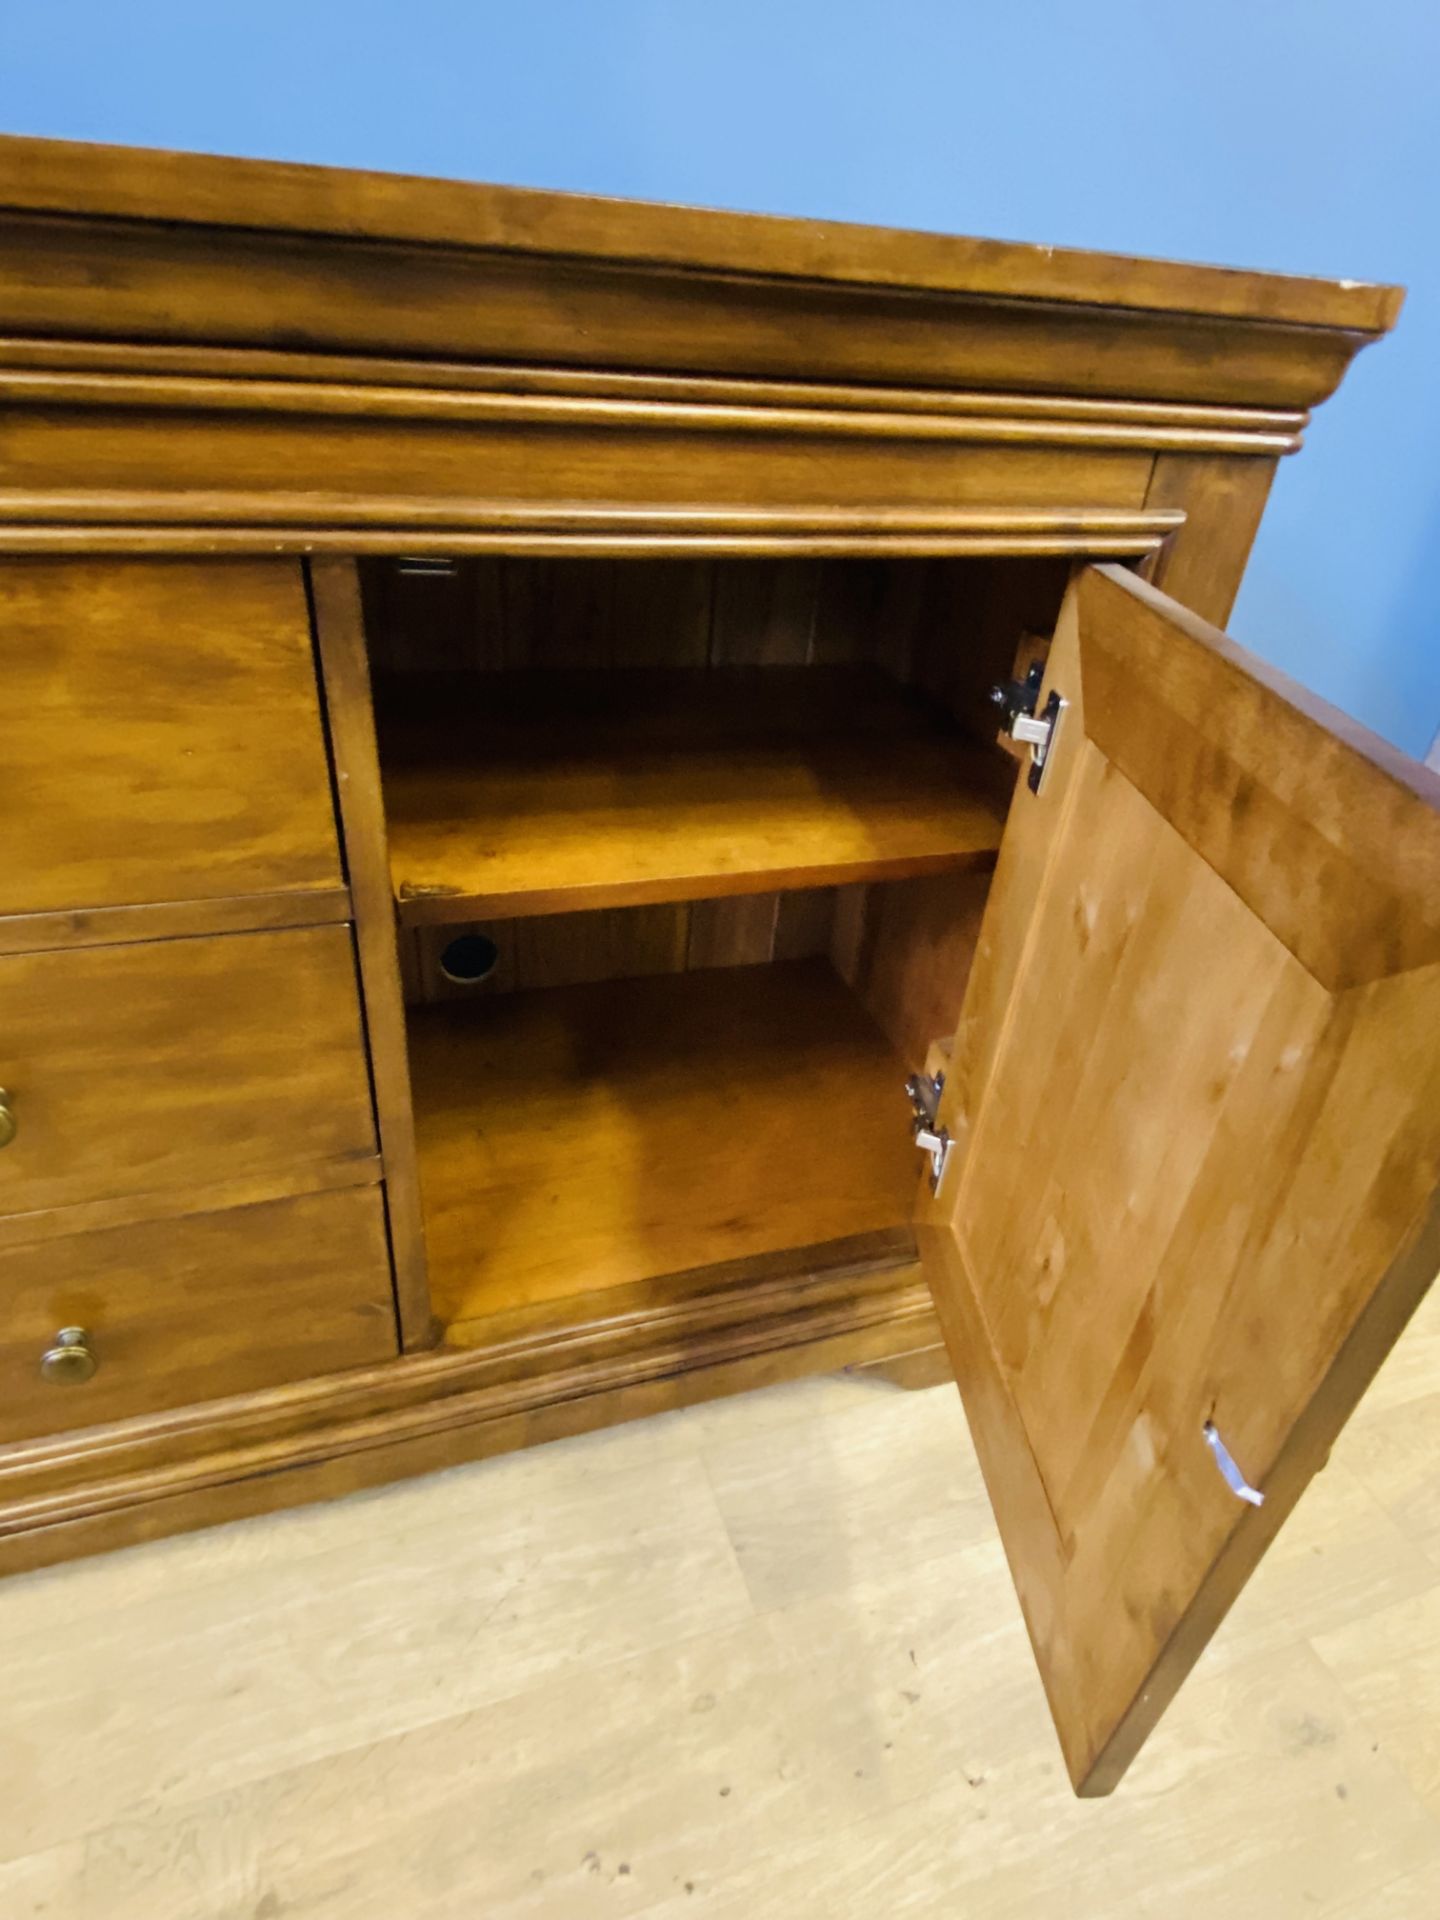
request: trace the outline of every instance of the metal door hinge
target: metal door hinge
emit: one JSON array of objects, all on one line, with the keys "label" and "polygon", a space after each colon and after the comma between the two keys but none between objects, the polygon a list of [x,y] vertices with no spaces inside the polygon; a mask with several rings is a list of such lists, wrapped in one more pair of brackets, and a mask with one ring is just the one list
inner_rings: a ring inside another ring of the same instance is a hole
[{"label": "metal door hinge", "polygon": [[930,1184],[932,1191],[937,1190],[944,1172],[952,1142],[947,1130],[936,1125],[940,1098],[944,1083],[943,1073],[933,1076],[921,1073],[908,1077],[905,1087],[913,1108],[912,1133],[915,1145],[929,1154],[931,1162]]},{"label": "metal door hinge", "polygon": [[1030,747],[1028,786],[1033,793],[1039,793],[1055,745],[1061,720],[1068,703],[1053,686],[1042,711],[1037,717],[1036,709],[1044,676],[1044,663],[1033,661],[1024,680],[1012,681],[992,688],[991,701],[1002,710],[1004,731],[1018,744]]}]

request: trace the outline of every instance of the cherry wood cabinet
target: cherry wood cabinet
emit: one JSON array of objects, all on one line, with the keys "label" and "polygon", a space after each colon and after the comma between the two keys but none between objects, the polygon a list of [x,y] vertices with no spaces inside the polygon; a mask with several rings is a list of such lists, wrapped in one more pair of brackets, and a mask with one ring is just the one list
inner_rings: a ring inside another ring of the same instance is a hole
[{"label": "cherry wood cabinet", "polygon": [[1313,1472],[1440,1261],[1440,784],[1231,644],[1222,632],[1275,471],[1357,351],[1394,324],[1397,290],[983,242],[19,139],[0,143],[0,641],[13,694],[0,721],[12,782],[0,928],[0,1569],[18,1569],[432,1468],[817,1369],[874,1364],[912,1382],[958,1378],[1072,1779],[1086,1793],[1113,1786]]}]

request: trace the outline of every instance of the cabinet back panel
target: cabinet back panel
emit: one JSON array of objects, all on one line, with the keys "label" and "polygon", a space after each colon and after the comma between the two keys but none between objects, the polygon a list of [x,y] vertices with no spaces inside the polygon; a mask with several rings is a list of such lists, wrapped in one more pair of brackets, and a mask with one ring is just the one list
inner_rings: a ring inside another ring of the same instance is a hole
[{"label": "cabinet back panel", "polygon": [[[827,958],[910,1069],[921,1068],[931,1043],[955,1033],[991,878],[988,870],[866,886],[803,890],[653,906],[400,929],[402,972],[409,1005],[475,1001],[528,990],[818,957]],[[442,963],[448,946],[475,935],[494,944],[494,969],[471,983],[448,979]]]},{"label": "cabinet back panel", "polygon": [[369,649],[376,672],[467,670],[483,673],[532,669],[870,665],[943,701],[972,737],[993,742],[995,731],[987,690],[1009,674],[1022,635],[1040,640],[1052,631],[1071,565],[1067,558],[908,560],[538,560],[500,556],[453,562],[448,574],[381,560],[362,564]]},{"label": "cabinet back panel", "polygon": [[[741,897],[400,929],[401,952],[407,1002],[415,1004],[487,998],[532,988],[641,977],[826,955],[831,945],[837,889],[808,889]],[[459,983],[447,977],[441,962],[452,941],[475,935],[495,943],[494,970],[477,982]]]}]

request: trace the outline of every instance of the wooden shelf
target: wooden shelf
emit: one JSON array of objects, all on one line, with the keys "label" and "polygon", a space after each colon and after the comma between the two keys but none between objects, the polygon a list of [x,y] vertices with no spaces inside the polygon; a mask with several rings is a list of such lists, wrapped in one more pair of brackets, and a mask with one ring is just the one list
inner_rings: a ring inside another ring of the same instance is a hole
[{"label": "wooden shelf", "polygon": [[580,676],[495,675],[459,683],[437,675],[383,703],[382,749],[392,882],[405,924],[498,918],[920,876],[989,862],[999,847],[1006,805],[1001,756],[961,745],[879,674],[808,668]]},{"label": "wooden shelf", "polygon": [[831,1260],[913,1252],[909,1223],[920,1169],[910,1139],[902,1062],[825,962],[802,961],[593,984],[413,1010],[411,1056],[420,1172],[434,1307],[454,1339],[467,1340],[464,1324],[541,1302],[663,1279],[713,1265],[757,1262],[832,1243]]}]

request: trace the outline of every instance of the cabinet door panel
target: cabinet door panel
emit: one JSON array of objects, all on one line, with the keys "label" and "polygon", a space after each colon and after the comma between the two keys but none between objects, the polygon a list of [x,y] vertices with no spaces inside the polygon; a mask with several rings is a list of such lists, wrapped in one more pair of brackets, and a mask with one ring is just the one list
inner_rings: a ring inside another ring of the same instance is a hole
[{"label": "cabinet door panel", "polygon": [[[955,1141],[939,1193],[921,1207],[921,1246],[1070,1771],[1084,1793],[1113,1787],[1317,1466],[1440,1261],[1440,782],[1263,667],[1195,617],[1121,570],[1093,567],[1078,578],[1064,608],[1046,678],[1069,702],[1041,791],[1017,788],[939,1115]],[[1231,1490],[1216,1440],[1264,1503]]]},{"label": "cabinet door panel", "polygon": [[0,914],[16,915],[335,887],[341,875],[303,578],[296,561],[6,558],[0,565],[0,659],[4,662],[5,698],[0,705],[0,754],[7,776],[0,876]]}]

